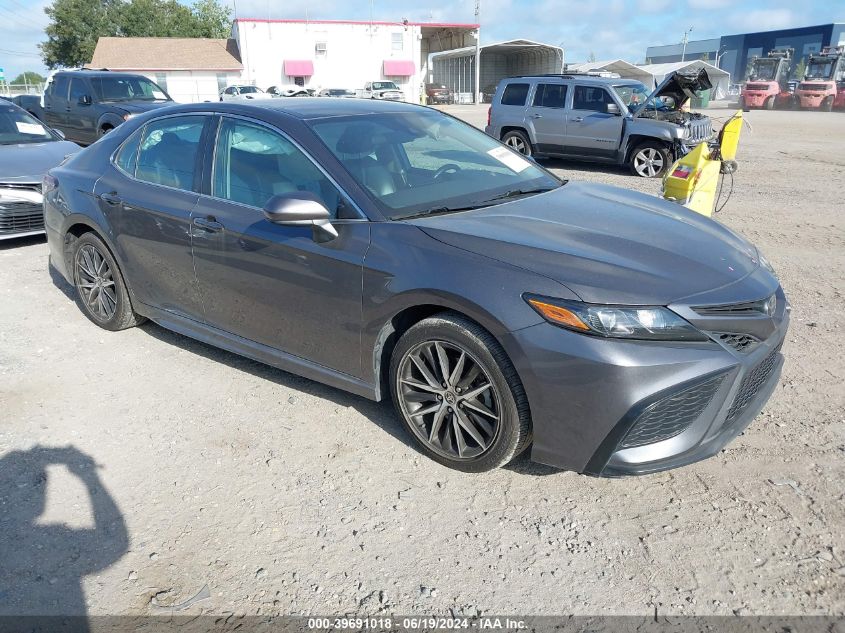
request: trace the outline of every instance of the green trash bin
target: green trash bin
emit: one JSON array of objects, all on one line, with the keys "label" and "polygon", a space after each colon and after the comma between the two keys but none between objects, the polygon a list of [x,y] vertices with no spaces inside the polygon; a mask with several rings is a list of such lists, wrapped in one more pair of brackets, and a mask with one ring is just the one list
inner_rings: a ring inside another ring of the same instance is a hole
[{"label": "green trash bin", "polygon": [[705,108],[709,106],[710,98],[710,88],[702,91],[696,96],[692,98],[691,103],[691,107],[696,108]]}]

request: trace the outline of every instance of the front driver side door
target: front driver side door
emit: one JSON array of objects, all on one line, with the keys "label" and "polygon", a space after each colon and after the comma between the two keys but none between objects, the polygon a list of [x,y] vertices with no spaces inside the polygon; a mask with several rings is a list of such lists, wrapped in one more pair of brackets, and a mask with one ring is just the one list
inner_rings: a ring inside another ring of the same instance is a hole
[{"label": "front driver side door", "polygon": [[615,159],[621,142],[624,117],[607,111],[608,104],[616,103],[606,88],[601,86],[574,85],[573,90],[572,106],[567,115],[567,154],[594,158]]},{"label": "front driver side door", "polygon": [[271,223],[263,214],[262,207],[274,195],[299,191],[316,194],[335,217],[339,208],[352,209],[351,203],[305,153],[286,136],[262,124],[234,117],[222,117],[217,132],[208,195],[201,196],[194,213],[193,250],[196,273],[208,323],[212,327],[359,378],[362,374],[360,348],[363,261],[370,239],[369,222],[363,218],[331,220],[339,236],[327,242],[315,241],[311,226],[283,226]]}]

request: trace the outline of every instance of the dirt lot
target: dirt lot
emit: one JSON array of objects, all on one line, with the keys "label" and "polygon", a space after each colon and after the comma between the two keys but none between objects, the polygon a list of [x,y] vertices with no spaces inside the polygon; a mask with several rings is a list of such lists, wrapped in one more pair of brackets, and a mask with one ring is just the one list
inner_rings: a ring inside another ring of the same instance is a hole
[{"label": "dirt lot", "polygon": [[[418,455],[387,405],[378,405],[203,345],[150,324],[113,335],[95,327],[76,309],[66,285],[48,273],[47,248],[42,238],[0,243],[0,562],[0,613],[17,586],[29,587],[27,598],[63,610],[86,607],[90,614],[146,614],[188,599],[207,584],[210,595],[185,613],[406,613],[653,614],[845,614],[845,306],[845,224],[841,194],[845,189],[845,113],[751,112],[742,143],[735,193],[718,219],[755,241],[776,267],[794,308],[782,385],[749,430],[717,457],[677,471],[639,478],[604,481],[522,462],[489,474],[463,476]],[[657,194],[659,186],[616,169],[555,162],[548,165],[569,178],[601,181]],[[460,106],[451,110],[479,125],[486,109]],[[8,561],[16,561],[27,576],[13,579]],[[74,450],[31,450],[40,445]]]}]

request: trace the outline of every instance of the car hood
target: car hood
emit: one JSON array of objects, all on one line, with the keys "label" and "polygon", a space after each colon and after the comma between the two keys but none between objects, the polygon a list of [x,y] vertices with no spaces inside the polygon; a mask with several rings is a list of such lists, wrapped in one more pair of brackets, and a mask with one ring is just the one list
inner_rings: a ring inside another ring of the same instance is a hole
[{"label": "car hood", "polygon": [[562,283],[585,301],[605,304],[666,305],[738,282],[758,268],[757,251],[752,245],[719,223],[672,202],[606,185],[570,182],[554,191],[487,208],[453,214],[408,220],[439,241],[531,271]]},{"label": "car hood", "polygon": [[118,108],[132,114],[140,114],[163,107],[174,105],[176,102],[172,101],[155,101],[115,102],[114,105]]},{"label": "car hood", "polygon": [[36,182],[40,183],[45,172],[61,163],[67,155],[73,154],[81,149],[78,145],[68,141],[55,141],[51,142],[12,145],[0,145],[0,182]]},{"label": "car hood", "polygon": [[696,72],[687,73],[675,72],[669,74],[664,79],[638,109],[637,115],[645,109],[646,105],[661,97],[671,97],[675,103],[675,109],[680,109],[682,105],[694,97],[701,91],[712,88],[712,84],[705,69],[701,68]]}]

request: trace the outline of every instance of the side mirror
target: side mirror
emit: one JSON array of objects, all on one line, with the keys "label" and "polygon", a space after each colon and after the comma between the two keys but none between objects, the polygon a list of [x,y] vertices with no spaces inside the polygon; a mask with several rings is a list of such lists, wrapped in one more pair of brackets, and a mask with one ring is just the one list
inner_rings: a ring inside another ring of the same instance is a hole
[{"label": "side mirror", "polygon": [[313,226],[315,241],[327,241],[338,236],[337,232],[330,222],[330,213],[319,198],[311,192],[296,192],[292,193],[275,195],[267,201],[263,210],[265,217],[272,223],[285,226]]},{"label": "side mirror", "polygon": [[79,97],[78,104],[87,106],[92,104],[92,99],[90,95],[83,95]]},{"label": "side mirror", "polygon": [[609,114],[618,115],[622,114],[618,105],[614,103],[608,103],[606,106],[606,112]]}]

